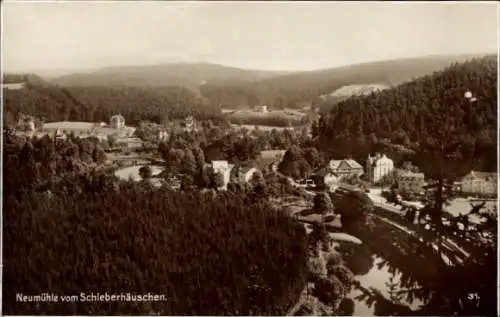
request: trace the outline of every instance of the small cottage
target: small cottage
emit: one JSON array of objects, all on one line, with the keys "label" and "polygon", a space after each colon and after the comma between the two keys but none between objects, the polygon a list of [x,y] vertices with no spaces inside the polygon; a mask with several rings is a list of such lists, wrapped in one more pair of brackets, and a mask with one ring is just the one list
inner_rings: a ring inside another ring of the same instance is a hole
[{"label": "small cottage", "polygon": [[461,181],[461,189],[464,194],[481,195],[497,195],[498,189],[497,185],[498,181],[498,174],[496,173],[482,172],[476,171],[472,171],[464,177]]}]

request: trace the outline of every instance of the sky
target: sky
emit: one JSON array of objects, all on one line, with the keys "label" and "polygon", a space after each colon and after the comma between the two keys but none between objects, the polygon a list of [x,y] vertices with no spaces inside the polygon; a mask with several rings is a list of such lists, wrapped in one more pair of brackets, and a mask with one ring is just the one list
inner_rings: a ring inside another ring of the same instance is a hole
[{"label": "sky", "polygon": [[14,71],[44,69],[95,69],[103,67],[125,65],[146,65],[185,62],[206,62],[251,69],[272,70],[307,70],[334,67],[371,61],[430,55],[482,53],[496,53],[498,49],[498,8],[496,3],[457,3],[449,2],[427,3],[349,2],[204,2],[200,1],[180,2],[105,2],[101,1],[91,2],[35,2],[7,0],[3,2],[3,65],[5,71]]}]

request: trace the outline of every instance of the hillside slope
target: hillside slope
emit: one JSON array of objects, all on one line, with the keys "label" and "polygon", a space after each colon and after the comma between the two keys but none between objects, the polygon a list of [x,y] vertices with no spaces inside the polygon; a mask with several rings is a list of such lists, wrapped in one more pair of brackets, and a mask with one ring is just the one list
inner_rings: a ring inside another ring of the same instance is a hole
[{"label": "hillside slope", "polygon": [[192,115],[200,119],[208,118],[213,119],[222,117],[220,110],[203,104],[193,92],[181,87],[150,87],[146,88],[130,87],[61,87],[48,84],[44,85],[36,85],[28,83],[24,88],[14,90],[8,89],[3,89],[4,105],[4,125],[14,124],[20,114],[32,115],[40,118],[44,118],[46,122],[57,121],[74,121],[107,122],[112,115],[120,113],[124,116],[127,122],[134,125],[143,119],[159,123],[168,117],[172,119],[181,118]]},{"label": "hillside slope", "polygon": [[242,106],[258,104],[265,104],[277,107],[301,107],[322,101],[319,96],[330,93],[344,86],[353,85],[366,85],[364,84],[387,86],[394,86],[418,77],[423,76],[448,66],[454,62],[462,62],[472,57],[472,55],[458,55],[456,56],[432,56],[367,63],[314,71],[302,72],[264,79],[257,82],[240,84],[224,85],[209,84],[201,88],[203,95],[213,102],[228,107]]},{"label": "hillside slope", "polygon": [[254,81],[283,74],[279,72],[270,72],[254,70],[247,70],[214,64],[204,63],[181,63],[177,64],[168,64],[144,66],[124,66],[104,68],[95,72],[71,74],[52,79],[52,82],[64,86],[183,86],[190,89],[197,90],[197,87],[209,83],[217,83],[222,84],[226,83]]},{"label": "hillside slope", "polygon": [[[320,147],[336,156],[343,157],[351,154],[360,160],[366,158],[376,140],[386,139],[393,143],[412,148],[419,153],[435,151],[440,143],[444,146],[444,151],[448,154],[458,153],[457,161],[467,162],[469,168],[475,167],[484,170],[496,170],[497,92],[497,65],[496,56],[491,56],[460,63],[456,63],[442,71],[419,78],[411,82],[372,95],[352,97],[335,105],[321,120],[317,131]],[[471,91],[476,100],[472,102],[463,96],[467,91]]]}]

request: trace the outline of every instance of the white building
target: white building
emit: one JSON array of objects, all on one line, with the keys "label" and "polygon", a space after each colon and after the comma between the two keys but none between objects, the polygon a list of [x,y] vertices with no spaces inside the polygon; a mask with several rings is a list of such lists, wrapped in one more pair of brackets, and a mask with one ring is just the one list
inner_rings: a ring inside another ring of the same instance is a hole
[{"label": "white building", "polygon": [[125,127],[125,120],[123,116],[119,114],[111,117],[110,122],[110,127],[116,129],[121,129]]},{"label": "white building", "polygon": [[231,171],[234,166],[233,164],[229,164],[228,161],[220,160],[216,161],[212,161],[212,167],[215,173],[221,173],[223,176],[223,185],[219,189],[227,190],[227,186],[230,181],[230,176]]},{"label": "white building", "polygon": [[158,140],[160,141],[164,141],[168,140],[168,132],[164,130],[160,130],[158,133]]},{"label": "white building", "polygon": [[338,176],[329,169],[327,168],[322,168],[322,169],[318,171],[315,175],[315,181],[317,186],[321,186],[324,185],[327,191],[334,192],[339,185],[340,184],[340,180]]},{"label": "white building", "polygon": [[198,131],[198,129],[197,122],[193,116],[189,116],[185,118],[184,123],[184,131],[187,132],[194,132]]},{"label": "white building", "polygon": [[259,106],[255,106],[254,109],[255,111],[263,113],[267,113],[268,112],[268,108],[267,105],[261,105]]},{"label": "white building", "polygon": [[497,195],[498,189],[498,173],[492,173],[475,171],[471,171],[470,173],[463,178],[461,182],[461,186],[462,192],[466,194],[489,195]]},{"label": "white building", "polygon": [[394,169],[394,165],[393,161],[384,154],[382,155],[378,153],[373,157],[369,155],[366,164],[367,176],[370,182],[375,183],[380,182],[383,178],[391,173]]}]

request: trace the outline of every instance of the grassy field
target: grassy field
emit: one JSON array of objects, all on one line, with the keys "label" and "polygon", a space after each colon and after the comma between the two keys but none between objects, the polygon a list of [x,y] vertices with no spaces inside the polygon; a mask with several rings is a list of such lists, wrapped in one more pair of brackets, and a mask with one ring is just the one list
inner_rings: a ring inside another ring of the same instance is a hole
[{"label": "grassy field", "polygon": [[23,83],[13,83],[9,84],[2,84],[2,88],[6,89],[10,89],[14,90],[21,89],[25,87],[25,84]]},{"label": "grassy field", "polygon": [[[139,169],[143,166],[141,165],[137,165],[135,166],[127,167],[116,171],[114,175],[124,180],[128,180],[130,176],[132,179],[137,181],[142,179],[139,174]],[[153,176],[157,175],[163,171],[162,167],[158,166],[151,166],[152,173],[152,177]]]},{"label": "grassy field", "polygon": [[299,110],[291,109],[275,110],[271,110],[265,113],[252,110],[253,109],[222,109],[222,113],[229,115],[231,117],[237,118],[258,117],[264,117],[277,116],[282,117],[288,119],[301,119],[306,114]]},{"label": "grassy field", "polygon": [[279,110],[272,110],[265,113],[251,110],[252,109],[223,109],[222,111],[232,123],[246,125],[273,126],[286,127],[291,125],[296,126],[301,125],[302,121],[306,114],[298,110],[289,109]]},{"label": "grassy field", "polygon": [[261,130],[264,131],[271,131],[274,129],[278,131],[282,131],[288,129],[293,129],[293,127],[274,126],[264,125],[246,125],[244,124],[240,126],[241,125],[235,124],[231,124],[232,128],[236,130],[245,128],[243,129],[251,130],[249,131],[255,130],[256,127]]},{"label": "grassy field", "polygon": [[42,131],[48,132],[55,131],[59,129],[63,132],[70,132],[72,131],[78,134],[82,133],[93,132],[97,136],[105,136],[115,134],[120,137],[125,137],[133,135],[136,128],[128,126],[122,129],[116,129],[109,127],[101,127],[95,123],[91,122],[65,121],[55,122],[45,123],[43,126]]}]

